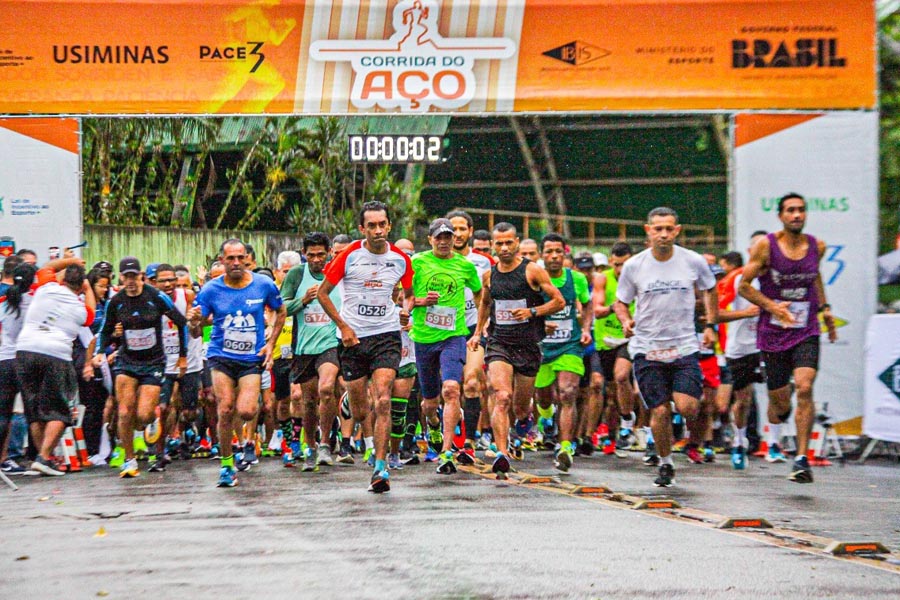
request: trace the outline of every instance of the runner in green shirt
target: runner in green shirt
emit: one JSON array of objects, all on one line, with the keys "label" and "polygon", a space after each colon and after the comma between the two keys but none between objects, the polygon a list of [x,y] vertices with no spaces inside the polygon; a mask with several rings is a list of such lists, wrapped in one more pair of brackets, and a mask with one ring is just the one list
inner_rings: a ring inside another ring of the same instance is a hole
[{"label": "runner in green shirt", "polygon": [[590,303],[591,298],[586,277],[581,273],[563,267],[566,250],[564,237],[550,232],[541,241],[543,263],[553,285],[559,289],[566,303],[562,310],[546,317],[545,324],[547,334],[542,343],[542,363],[535,380],[536,397],[538,401],[538,412],[542,418],[552,418],[553,387],[555,383],[559,406],[558,419],[560,446],[554,461],[556,468],[564,472],[569,470],[574,454],[573,439],[577,423],[576,404],[580,379],[584,373],[583,348],[591,343],[591,326],[593,315]]},{"label": "runner in green shirt", "polygon": [[[461,417],[460,404],[461,385],[466,354],[465,287],[471,289],[475,296],[476,303],[480,303],[482,285],[474,265],[465,258],[453,251],[453,227],[449,220],[441,218],[433,221],[428,229],[432,250],[413,257],[413,291],[415,298],[412,314],[413,324],[410,336],[415,343],[416,363],[423,400],[423,410],[430,427],[438,428],[437,413],[439,399],[443,396],[443,436],[430,438],[436,442],[440,439],[442,447],[437,473],[451,474],[456,471],[455,460],[452,451],[452,434]],[[460,450],[456,458],[465,464],[472,464],[472,458]]]}]

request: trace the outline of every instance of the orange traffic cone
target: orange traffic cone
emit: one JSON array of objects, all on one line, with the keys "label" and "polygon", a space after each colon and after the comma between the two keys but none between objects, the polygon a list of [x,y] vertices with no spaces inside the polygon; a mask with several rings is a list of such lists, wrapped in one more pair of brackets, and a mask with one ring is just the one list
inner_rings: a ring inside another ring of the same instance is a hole
[{"label": "orange traffic cone", "polygon": [[763,430],[763,434],[761,438],[758,450],[752,456],[759,457],[765,457],[768,453],[768,442],[767,442],[769,435],[769,425],[765,424]]}]

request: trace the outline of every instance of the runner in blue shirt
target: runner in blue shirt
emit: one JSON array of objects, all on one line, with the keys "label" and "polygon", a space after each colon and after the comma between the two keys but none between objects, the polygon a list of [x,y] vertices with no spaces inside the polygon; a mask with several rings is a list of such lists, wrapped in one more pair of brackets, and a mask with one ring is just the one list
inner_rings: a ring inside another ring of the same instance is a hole
[{"label": "runner in blue shirt", "polygon": [[[221,469],[218,486],[233,487],[237,482],[234,458],[228,440],[232,438],[235,409],[242,420],[251,422],[258,414],[261,377],[262,371],[271,367],[274,345],[285,322],[286,311],[277,288],[270,278],[247,271],[244,265],[247,253],[244,243],[236,239],[229,239],[220,247],[220,260],[225,265],[226,273],[203,287],[195,302],[207,323],[211,322],[213,327],[207,354],[208,363],[212,373],[214,393],[217,400],[218,432],[221,443]],[[265,311],[267,307],[275,312],[276,317],[268,341],[266,335]],[[246,441],[244,455],[256,456],[251,441]],[[240,470],[246,470],[253,461],[241,461]],[[198,325],[201,315],[196,315],[194,326]]]}]

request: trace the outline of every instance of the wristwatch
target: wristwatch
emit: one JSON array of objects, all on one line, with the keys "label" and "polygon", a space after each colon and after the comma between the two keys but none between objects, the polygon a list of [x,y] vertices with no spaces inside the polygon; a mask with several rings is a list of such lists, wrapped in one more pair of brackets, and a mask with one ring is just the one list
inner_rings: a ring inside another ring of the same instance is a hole
[{"label": "wristwatch", "polygon": [[537,317],[537,311],[536,307],[531,307],[530,312],[532,317]]}]

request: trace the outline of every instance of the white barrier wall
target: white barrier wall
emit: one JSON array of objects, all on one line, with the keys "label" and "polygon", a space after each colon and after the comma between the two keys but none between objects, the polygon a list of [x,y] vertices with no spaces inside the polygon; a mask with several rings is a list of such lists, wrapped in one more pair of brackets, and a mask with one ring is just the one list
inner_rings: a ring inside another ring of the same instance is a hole
[{"label": "white barrier wall", "polygon": [[815,389],[816,403],[826,403],[835,423],[862,416],[864,364],[862,359],[867,320],[875,313],[877,302],[878,186],[878,114],[873,112],[815,114],[740,114],[734,118],[734,141],[731,233],[733,248],[746,254],[750,236],[756,230],[776,231],[782,227],[777,215],[777,199],[789,191],[799,193],[807,199],[808,219],[805,231],[825,241],[829,247],[820,263],[827,296],[838,322],[839,342],[831,344],[822,336],[820,370]]},{"label": "white barrier wall", "polygon": [[865,357],[865,380],[864,384],[865,408],[863,423],[863,431],[869,438],[900,443],[900,315],[875,315],[870,319],[866,336]]},{"label": "white barrier wall", "polygon": [[0,119],[0,238],[13,238],[16,250],[27,248],[36,251],[40,264],[48,260],[48,249],[52,246],[64,247],[76,245],[82,241],[82,221],[80,189],[79,123],[77,119],[40,118]]}]

